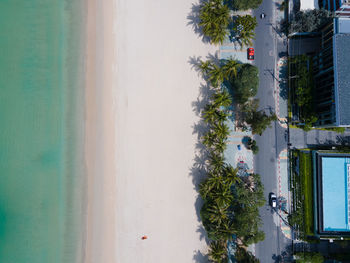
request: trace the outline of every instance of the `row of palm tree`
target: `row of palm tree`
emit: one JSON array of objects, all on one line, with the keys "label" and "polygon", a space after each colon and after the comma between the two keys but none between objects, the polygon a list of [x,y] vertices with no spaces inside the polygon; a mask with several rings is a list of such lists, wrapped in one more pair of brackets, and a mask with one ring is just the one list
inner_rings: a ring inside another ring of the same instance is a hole
[{"label": "row of palm tree", "polygon": [[202,28],[203,34],[209,38],[212,44],[222,44],[225,40],[230,32],[229,25],[234,24],[232,30],[234,30],[236,35],[237,39],[241,45],[251,45],[255,35],[254,31],[257,24],[256,18],[249,15],[241,16],[237,16],[237,18],[233,20],[230,15],[230,8],[221,0],[210,0],[206,2],[201,6],[199,17],[200,21],[199,26]]},{"label": "row of palm tree", "polygon": [[[255,238],[257,234],[257,228],[247,232],[251,236],[247,237],[238,230],[240,224],[245,225],[246,223],[258,226],[259,220],[255,220],[254,217],[260,217],[254,212],[258,210],[254,209],[248,214],[252,218],[252,222],[246,220],[242,222],[235,220],[235,216],[245,212],[243,205],[239,208],[236,197],[241,198],[243,194],[237,195],[235,188],[239,189],[238,193],[243,193],[251,200],[255,208],[256,198],[256,194],[245,193],[243,190],[257,192],[246,181],[237,174],[237,169],[226,163],[224,155],[230,130],[227,124],[227,120],[231,113],[229,109],[232,104],[232,100],[231,96],[227,90],[222,88],[221,85],[224,81],[235,77],[241,65],[236,61],[231,59],[224,61],[220,66],[210,61],[201,62],[200,67],[204,77],[211,85],[213,93],[209,102],[203,111],[203,118],[208,127],[208,131],[202,138],[202,142],[206,147],[208,153],[207,166],[206,164],[207,178],[200,184],[199,191],[200,195],[204,201],[201,211],[201,218],[210,240],[212,240],[209,246],[209,259],[213,262],[222,263],[227,262],[227,241],[232,239],[235,234],[243,246],[252,240],[260,240],[260,238]],[[260,183],[256,189],[261,193]]]},{"label": "row of palm tree", "polygon": [[227,5],[224,5],[222,0],[211,0],[203,4],[200,11],[200,21],[199,26],[201,26],[204,34],[210,38],[210,42],[214,44],[223,43],[226,37],[227,33],[227,29],[230,22],[230,10]]}]

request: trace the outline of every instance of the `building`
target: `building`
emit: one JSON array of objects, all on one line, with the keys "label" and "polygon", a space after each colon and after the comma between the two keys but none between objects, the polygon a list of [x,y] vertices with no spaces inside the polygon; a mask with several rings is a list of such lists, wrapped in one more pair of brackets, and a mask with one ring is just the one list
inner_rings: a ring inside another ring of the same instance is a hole
[{"label": "building", "polygon": [[303,11],[309,10],[312,9],[319,9],[318,2],[318,0],[301,0],[300,3],[300,10]]},{"label": "building", "polygon": [[328,10],[331,11],[335,12],[336,11],[340,11],[346,9],[350,7],[350,1],[348,0],[318,0],[318,4],[320,8],[323,8]]},{"label": "building", "polygon": [[327,127],[350,127],[350,52],[350,18],[342,17],[336,17],[333,21],[324,27],[321,31],[321,51],[315,55],[313,59],[314,91],[314,99],[315,109],[318,119],[316,126]]},{"label": "building", "polygon": [[328,151],[312,151],[314,184],[313,188],[314,198],[314,218],[315,234],[320,237],[335,237],[350,236],[350,158],[350,154],[346,153],[347,154]]}]

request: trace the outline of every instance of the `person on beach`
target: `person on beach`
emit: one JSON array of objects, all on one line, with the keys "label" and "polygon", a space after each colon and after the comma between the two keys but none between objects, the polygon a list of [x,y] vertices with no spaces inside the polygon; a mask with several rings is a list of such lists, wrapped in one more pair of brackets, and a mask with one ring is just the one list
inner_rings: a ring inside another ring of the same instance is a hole
[{"label": "person on beach", "polygon": [[149,237],[145,236],[141,236],[143,237],[140,239],[145,240]]}]

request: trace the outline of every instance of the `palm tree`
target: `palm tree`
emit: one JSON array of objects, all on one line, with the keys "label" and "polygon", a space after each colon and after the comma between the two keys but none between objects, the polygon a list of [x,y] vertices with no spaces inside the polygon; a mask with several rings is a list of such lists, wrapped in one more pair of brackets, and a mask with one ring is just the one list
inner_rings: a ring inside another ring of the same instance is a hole
[{"label": "palm tree", "polygon": [[213,130],[216,137],[225,141],[226,141],[229,134],[230,134],[230,130],[228,126],[225,122],[220,122],[218,121],[212,125],[212,130]]},{"label": "palm tree", "polygon": [[221,109],[215,103],[210,103],[206,105],[205,109],[203,111],[203,117],[204,121],[208,124],[213,124],[226,121],[226,119],[229,115],[229,112],[224,109]]},{"label": "palm tree", "polygon": [[237,174],[238,169],[237,168],[233,168],[231,165],[227,164],[226,163],[224,170],[223,169],[223,174],[227,184],[231,185],[230,186],[236,183],[240,183],[241,181],[241,180]]},{"label": "palm tree", "polygon": [[227,146],[226,140],[217,140],[213,142],[212,147],[212,148],[214,152],[222,154],[225,150],[226,150]]},{"label": "palm tree", "polygon": [[215,133],[214,133],[211,131],[207,132],[204,136],[203,135],[202,142],[206,147],[210,148],[214,145],[216,137],[215,139]]},{"label": "palm tree", "polygon": [[228,244],[224,241],[214,241],[210,243],[209,247],[209,251],[208,255],[210,260],[213,262],[218,263],[222,263],[227,262],[227,248],[226,244]]},{"label": "palm tree", "polygon": [[225,108],[229,107],[232,103],[232,99],[230,94],[229,93],[226,89],[224,89],[220,92],[218,92],[213,95],[213,104],[216,105],[217,108],[221,107],[225,107]]},{"label": "palm tree", "polygon": [[205,181],[200,184],[200,188],[199,190],[200,194],[203,198],[204,199],[210,198],[210,195],[211,197],[213,193],[221,189],[224,182],[224,180],[220,173],[210,173],[209,172],[208,177]]},{"label": "palm tree", "polygon": [[223,4],[222,0],[210,0],[204,4],[201,8],[199,17],[200,21],[199,26],[202,27],[203,34],[209,37],[211,43],[218,44],[223,42],[227,34],[227,28],[229,24],[230,20],[230,11],[228,7]]},{"label": "palm tree", "polygon": [[203,112],[203,118],[206,123],[209,124],[215,123],[217,115],[217,110],[218,112],[217,106],[211,103],[209,104],[207,104]]},{"label": "palm tree", "polygon": [[222,70],[218,65],[214,64],[212,64],[212,68],[210,71],[209,69],[208,76],[209,74],[208,78],[212,85],[212,86],[216,88],[219,87],[224,80],[225,76],[224,77],[224,72]]},{"label": "palm tree", "polygon": [[236,20],[235,21],[234,32],[235,30],[238,36],[236,37],[243,47],[244,44],[245,46],[252,45],[252,40],[253,40],[255,36],[255,32],[254,32],[256,25],[257,27],[257,22],[256,17],[252,17],[251,15],[247,15],[243,16],[238,16]]},{"label": "palm tree", "polygon": [[212,194],[212,197],[219,206],[228,206],[231,204],[233,197],[233,195],[229,186],[225,184],[224,185],[224,181],[222,181],[219,189],[215,191],[212,191],[211,196]]},{"label": "palm tree", "polygon": [[208,204],[207,211],[209,221],[213,224],[219,226],[224,223],[228,220],[228,216],[227,213],[229,205],[220,205],[214,201],[213,203]]},{"label": "palm tree", "polygon": [[232,240],[233,236],[232,235],[236,233],[234,225],[229,219],[222,221],[222,224],[218,225],[212,230],[211,237],[213,237],[214,240]]},{"label": "palm tree", "polygon": [[227,60],[226,60],[224,65],[222,66],[222,70],[224,74],[225,78],[225,79],[229,80],[237,76],[237,72],[239,67],[240,67],[240,63],[237,60],[231,59]]},{"label": "palm tree", "polygon": [[214,64],[210,61],[209,60],[205,61],[200,61],[200,63],[199,67],[203,75],[207,75],[208,74],[211,69],[212,71],[213,65]]},{"label": "palm tree", "polygon": [[255,37],[255,33],[253,32],[247,31],[243,31],[245,32],[242,32],[240,36],[237,38],[241,45],[242,46],[250,46],[254,43],[252,41]]},{"label": "palm tree", "polygon": [[209,156],[209,163],[210,171],[214,173],[220,173],[222,170],[224,166],[224,158],[222,154],[218,154],[218,153],[211,152]]}]

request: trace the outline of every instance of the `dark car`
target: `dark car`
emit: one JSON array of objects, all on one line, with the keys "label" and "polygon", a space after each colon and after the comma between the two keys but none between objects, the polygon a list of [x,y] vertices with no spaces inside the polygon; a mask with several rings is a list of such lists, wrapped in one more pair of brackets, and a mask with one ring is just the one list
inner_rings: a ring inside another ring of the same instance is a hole
[{"label": "dark car", "polygon": [[248,60],[254,60],[254,52],[255,54],[254,48],[248,48],[247,51],[248,56]]},{"label": "dark car", "polygon": [[277,206],[277,197],[274,193],[270,193],[269,196],[269,201],[270,205],[272,208],[276,208]]}]

